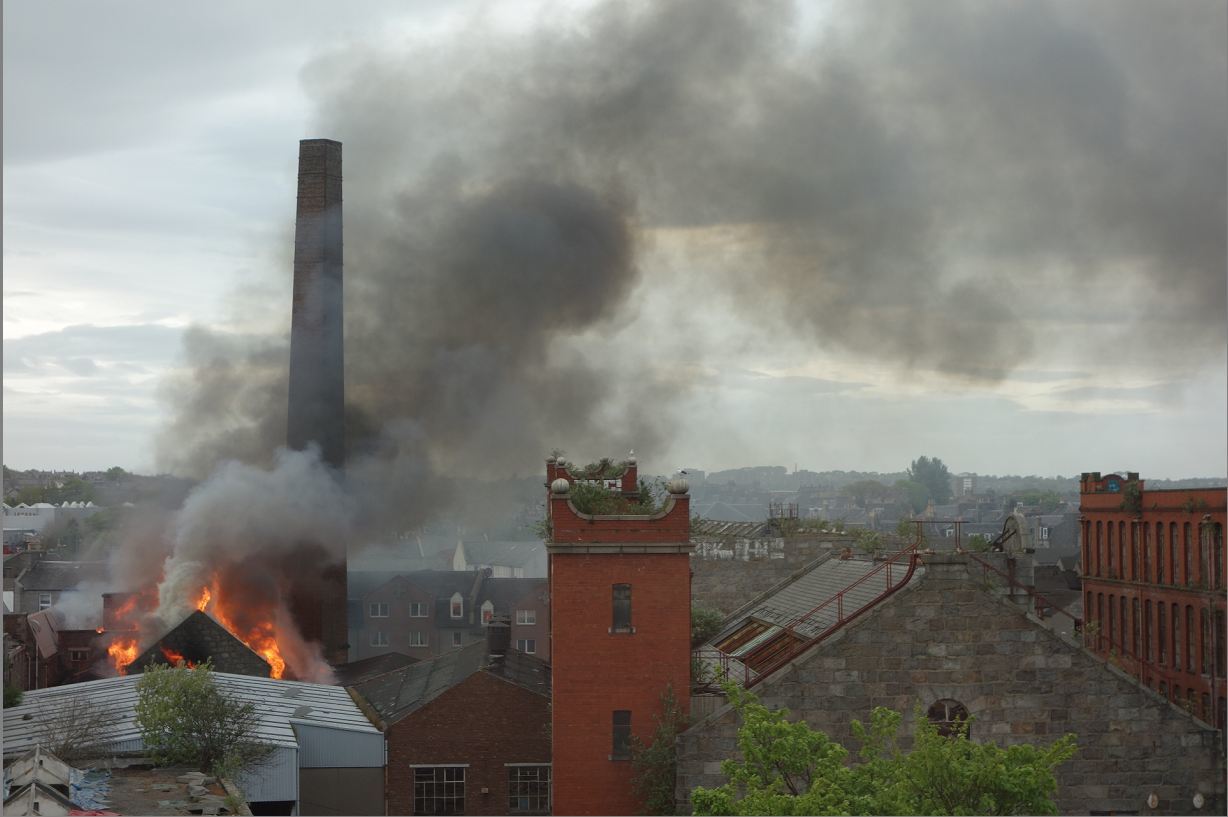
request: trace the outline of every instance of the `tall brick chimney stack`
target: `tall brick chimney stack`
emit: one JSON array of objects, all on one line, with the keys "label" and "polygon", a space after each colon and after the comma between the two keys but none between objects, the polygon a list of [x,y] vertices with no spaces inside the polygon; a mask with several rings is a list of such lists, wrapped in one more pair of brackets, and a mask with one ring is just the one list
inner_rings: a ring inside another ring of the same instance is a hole
[{"label": "tall brick chimney stack", "polygon": [[319,445],[325,462],[340,469],[345,459],[343,354],[342,144],[330,139],[300,140],[295,242],[287,446],[300,451],[313,442]]},{"label": "tall brick chimney stack", "polygon": [[[320,447],[323,461],[341,470],[345,459],[344,409],[342,192],[342,144],[329,138],[300,140],[299,157],[287,429],[287,448],[301,450],[313,442]],[[289,557],[297,567],[314,566],[312,576],[297,582],[291,592],[290,611],[304,639],[321,644],[324,659],[333,664],[347,661],[347,560],[334,561],[320,546],[305,544]]]}]

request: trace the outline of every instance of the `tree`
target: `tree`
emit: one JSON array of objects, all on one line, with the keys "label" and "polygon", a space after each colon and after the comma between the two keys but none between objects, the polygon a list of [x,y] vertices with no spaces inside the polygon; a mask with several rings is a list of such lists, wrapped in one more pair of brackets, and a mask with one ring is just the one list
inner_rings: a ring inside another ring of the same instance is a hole
[{"label": "tree", "polygon": [[724,621],[724,615],[718,610],[699,607],[693,607],[691,615],[691,648],[699,647],[719,632]]},{"label": "tree", "polygon": [[920,513],[925,509],[930,495],[927,487],[920,482],[908,480],[898,480],[893,486],[901,500],[907,503],[914,513]]},{"label": "tree", "polygon": [[873,480],[861,480],[850,483],[843,488],[844,493],[850,496],[858,507],[866,507],[868,502],[880,499],[890,494],[891,489],[879,481]]},{"label": "tree", "polygon": [[635,734],[631,738],[631,756],[633,771],[633,790],[641,802],[642,813],[648,815],[671,815],[676,813],[675,790],[677,761],[676,754],[676,740],[679,733],[686,729],[688,721],[678,704],[671,685],[667,687],[661,698],[662,714],[657,717],[657,726],[650,743],[645,745]]},{"label": "tree", "polygon": [[107,469],[105,473],[106,479],[111,482],[119,481],[121,479],[129,475],[126,470],[119,466],[114,466]]},{"label": "tree", "polygon": [[87,697],[76,695],[64,702],[53,705],[38,704],[36,718],[39,725],[39,742],[46,750],[68,763],[107,754],[108,739],[121,717],[117,712],[103,707]]},{"label": "tree", "polygon": [[260,718],[253,703],[237,701],[218,688],[213,678],[211,661],[192,668],[155,664],[147,668],[138,684],[138,700],[136,706],[136,722],[148,751],[158,765],[189,764],[217,776],[232,776],[240,771],[258,766],[269,758],[273,750],[272,745],[256,740]]},{"label": "tree", "polygon": [[950,480],[951,476],[947,467],[940,459],[922,456],[911,463],[907,471],[909,480],[925,485],[928,494],[927,499],[932,499],[937,504],[944,504],[950,501],[952,494]]},{"label": "tree", "polygon": [[1003,749],[992,743],[975,743],[968,739],[967,722],[951,736],[945,736],[917,709],[914,713],[916,728],[912,749],[906,753],[898,747],[897,735],[902,716],[881,706],[874,709],[868,727],[854,720],[851,729],[861,746],[855,763],[846,763],[850,751],[803,722],[789,722],[787,710],[768,710],[753,694],[727,683],[726,692],[742,720],[737,739],[744,759],[723,761],[722,770],[730,781],[716,789],[697,788],[690,794],[695,815],[952,814],[1054,814],[1055,768],[1075,754],[1074,735],[1066,735],[1047,747],[1017,745]]}]

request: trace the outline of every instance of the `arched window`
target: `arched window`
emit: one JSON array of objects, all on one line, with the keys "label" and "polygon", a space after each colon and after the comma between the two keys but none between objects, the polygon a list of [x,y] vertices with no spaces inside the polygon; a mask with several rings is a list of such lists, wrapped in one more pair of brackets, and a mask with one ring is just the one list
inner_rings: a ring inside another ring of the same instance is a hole
[{"label": "arched window", "polygon": [[1130,578],[1135,581],[1139,580],[1138,563],[1138,551],[1136,526],[1131,523],[1130,528],[1131,567],[1130,565],[1131,574]]},{"label": "arched window", "polygon": [[1096,575],[1099,576],[1103,575],[1102,570],[1102,522],[1097,520],[1096,525],[1095,548],[1096,570]]},{"label": "arched window", "polygon": [[1164,575],[1164,564],[1165,560],[1164,551],[1164,528],[1163,523],[1157,522],[1155,526],[1156,552],[1156,560],[1155,564],[1156,576],[1156,584],[1163,584],[1165,580]]},{"label": "arched window", "polygon": [[1127,612],[1128,606],[1128,601],[1125,596],[1121,596],[1119,600],[1119,652],[1124,654],[1126,650]]},{"label": "arched window", "polygon": [[1108,600],[1108,626],[1107,630],[1108,642],[1108,647],[1114,650],[1117,640],[1117,634],[1115,626],[1115,597],[1110,593]]},{"label": "arched window", "polygon": [[1122,521],[1118,523],[1118,564],[1120,573],[1122,578],[1133,579],[1132,575],[1127,574],[1126,567],[1126,544],[1125,523]]},{"label": "arched window", "polygon": [[1104,630],[1104,597],[1103,593],[1097,593],[1096,618],[1098,627],[1097,631],[1095,648],[1098,652],[1102,649]]},{"label": "arched window", "polygon": [[1208,610],[1204,607],[1200,608],[1199,635],[1199,653],[1201,657],[1201,673],[1205,675],[1210,673],[1210,656],[1207,639],[1208,623]]},{"label": "arched window", "polygon": [[1143,562],[1143,582],[1151,582],[1151,565],[1150,542],[1150,526],[1144,523],[1139,523],[1139,528],[1141,532],[1141,538],[1140,547],[1142,552]]},{"label": "arched window", "polygon": [[1179,565],[1177,553],[1178,527],[1176,523],[1172,522],[1169,527],[1169,580],[1172,585],[1179,585],[1178,573]]},{"label": "arched window", "polygon": [[494,606],[492,601],[488,600],[481,605],[481,620],[483,625],[489,625],[493,618]]},{"label": "arched window", "polygon": [[463,606],[463,598],[458,591],[452,595],[450,602],[450,618],[457,619],[463,618],[464,614]]},{"label": "arched window", "polygon": [[1187,587],[1193,585],[1193,576],[1191,560],[1191,544],[1190,539],[1191,527],[1189,522],[1185,522],[1183,526],[1183,549],[1184,571],[1184,583]]},{"label": "arched window", "polygon": [[1143,641],[1145,653],[1145,658],[1149,663],[1152,659],[1153,652],[1152,643],[1152,600],[1146,600],[1144,608],[1144,626]]},{"label": "arched window", "polygon": [[1223,525],[1220,523],[1215,523],[1213,531],[1213,549],[1214,561],[1212,577],[1212,587],[1217,590],[1223,586],[1224,562],[1224,546]]},{"label": "arched window", "polygon": [[952,699],[941,699],[930,706],[927,712],[928,720],[935,725],[939,734],[945,737],[953,737],[962,733],[967,735],[968,731],[967,722],[970,714],[962,703]]},{"label": "arched window", "polygon": [[1157,615],[1156,630],[1157,628],[1157,660],[1159,664],[1164,665],[1167,656],[1166,645],[1166,604],[1161,601],[1157,603],[1156,611]]},{"label": "arched window", "polygon": [[1117,578],[1117,574],[1114,557],[1114,526],[1111,521],[1106,526],[1106,557],[1109,578]]},{"label": "arched window", "polygon": [[1139,635],[1140,603],[1138,598],[1133,598],[1132,603],[1131,634],[1132,648],[1131,654],[1137,658],[1139,655]]},{"label": "arched window", "polygon": [[1173,603],[1171,607],[1172,647],[1172,665],[1174,669],[1180,670],[1182,666],[1181,655],[1181,609],[1179,604]]},{"label": "arched window", "polygon": [[1192,674],[1196,672],[1196,664],[1193,649],[1194,611],[1192,605],[1187,605],[1185,609],[1185,639],[1186,671]]}]

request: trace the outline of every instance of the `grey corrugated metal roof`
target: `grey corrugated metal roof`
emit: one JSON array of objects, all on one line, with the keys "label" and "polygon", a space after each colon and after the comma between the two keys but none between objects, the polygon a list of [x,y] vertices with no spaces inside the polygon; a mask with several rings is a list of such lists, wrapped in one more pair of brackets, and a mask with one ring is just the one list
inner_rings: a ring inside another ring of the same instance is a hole
[{"label": "grey corrugated metal roof", "polygon": [[[289,720],[294,718],[373,732],[377,732],[343,687],[214,672],[212,677],[222,690],[240,700],[254,703],[261,719],[257,737],[262,742],[296,748],[297,742]],[[107,735],[100,736],[100,742],[107,745],[139,742],[140,736],[134,717],[139,675],[128,675],[25,692],[21,706],[6,708],[3,713],[4,735],[3,754],[7,756],[27,751],[38,742],[45,719],[63,711],[73,700],[85,700],[99,710],[117,715],[118,719]],[[303,707],[311,707],[306,715],[294,714]]]}]

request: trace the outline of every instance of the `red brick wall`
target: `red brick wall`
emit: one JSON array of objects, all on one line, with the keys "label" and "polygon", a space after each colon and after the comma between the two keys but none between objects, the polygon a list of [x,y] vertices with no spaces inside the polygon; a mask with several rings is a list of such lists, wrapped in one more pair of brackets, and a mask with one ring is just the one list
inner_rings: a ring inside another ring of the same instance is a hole
[{"label": "red brick wall", "polygon": [[[1214,653],[1217,641],[1223,651],[1228,638],[1221,625],[1225,610],[1223,589],[1228,585],[1228,561],[1223,554],[1223,534],[1228,498],[1224,489],[1146,490],[1143,480],[1130,480],[1114,474],[1087,474],[1081,482],[1084,618],[1088,626],[1087,647],[1114,658],[1151,689],[1161,690],[1178,705],[1186,706],[1207,722],[1223,721],[1220,711],[1228,691],[1223,672],[1224,658]],[[1140,503],[1130,508],[1124,488],[1132,483],[1138,486]],[[1159,608],[1164,605],[1164,660],[1160,660]],[[1174,633],[1173,606],[1177,606],[1179,623]],[[1116,481],[1122,490],[1109,490],[1110,481]],[[1180,647],[1175,655],[1173,649],[1174,634]],[[1124,599],[1126,611],[1124,623],[1120,609]],[[1193,627],[1187,627],[1187,608]],[[1147,625],[1150,608],[1150,639]]]},{"label": "red brick wall", "polygon": [[469,764],[465,777],[466,815],[508,814],[508,771],[505,763],[550,763],[550,700],[480,670],[427,705],[387,729],[388,759],[386,779],[387,814],[413,815],[414,793],[412,764]]},{"label": "red brick wall", "polygon": [[583,517],[572,510],[567,495],[551,494],[551,538],[554,543],[689,543],[690,533],[689,495],[668,497],[669,508],[660,518],[637,516]]},{"label": "red brick wall", "polygon": [[[660,696],[670,683],[683,707],[689,703],[690,567],[687,553],[641,554],[628,553],[572,554],[555,552],[551,554],[554,787],[555,814],[636,814],[641,810],[632,795],[630,761],[611,761],[613,710],[631,710],[631,732],[647,741],[655,729],[654,715],[660,713]],[[632,623],[635,633],[612,633],[612,585],[626,582],[632,586]],[[601,519],[599,526],[615,524]]]}]

